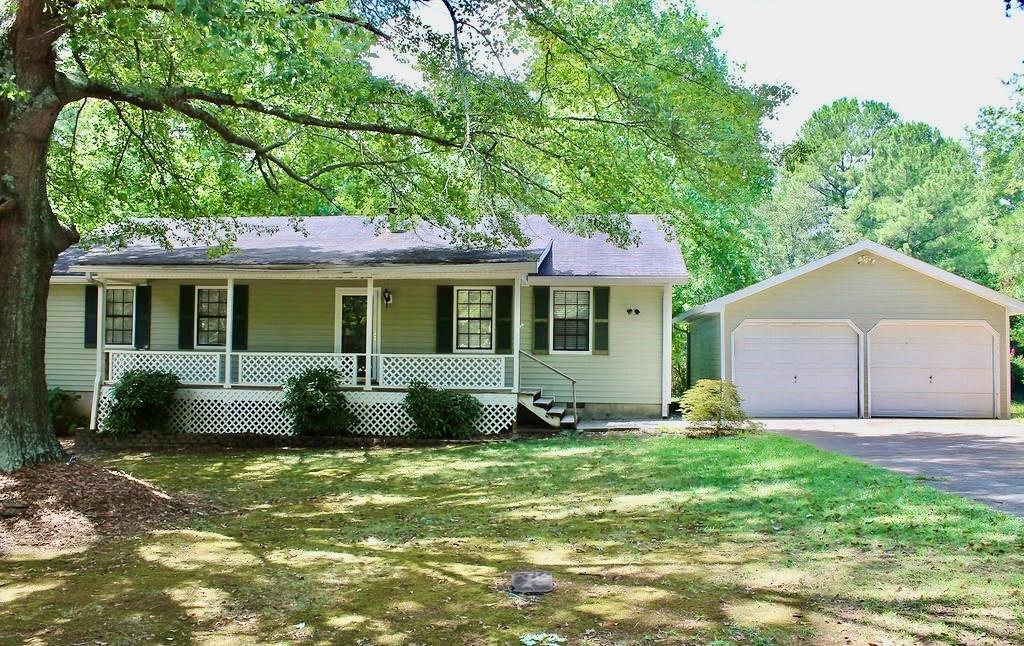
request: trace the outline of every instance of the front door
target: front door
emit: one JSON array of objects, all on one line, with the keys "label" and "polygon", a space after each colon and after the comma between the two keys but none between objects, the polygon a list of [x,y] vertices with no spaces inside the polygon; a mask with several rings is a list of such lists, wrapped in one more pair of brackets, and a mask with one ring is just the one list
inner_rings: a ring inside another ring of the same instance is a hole
[{"label": "front door", "polygon": [[[367,305],[366,290],[344,289],[338,288],[336,297],[337,317],[336,315],[335,351],[347,354],[357,354],[357,377],[359,381],[366,381],[366,355]],[[379,352],[380,331],[380,299],[379,290],[375,290],[374,299],[374,326],[373,353]],[[376,367],[371,365],[371,375],[376,376]]]}]

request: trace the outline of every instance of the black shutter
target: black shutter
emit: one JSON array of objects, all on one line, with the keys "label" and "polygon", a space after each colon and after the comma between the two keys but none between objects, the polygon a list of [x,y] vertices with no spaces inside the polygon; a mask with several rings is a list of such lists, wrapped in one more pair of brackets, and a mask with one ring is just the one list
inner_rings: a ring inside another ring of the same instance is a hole
[{"label": "black shutter", "polygon": [[513,329],[513,286],[497,286],[495,290],[495,351],[499,354],[510,354],[513,349],[512,345]]},{"label": "black shutter", "polygon": [[594,299],[594,329],[593,354],[609,354],[609,313],[610,287],[593,287]]},{"label": "black shutter", "polygon": [[438,285],[436,289],[436,352],[440,354],[453,353],[453,324],[454,290],[453,286],[447,285]]},{"label": "black shutter", "polygon": [[233,348],[230,350],[247,350],[248,317],[249,307],[249,286],[235,284],[233,292],[233,298],[232,341]]},{"label": "black shutter", "polygon": [[85,348],[96,348],[97,342],[98,316],[98,285],[85,285],[84,299],[85,308],[84,317],[84,337],[83,342]]},{"label": "black shutter", "polygon": [[149,349],[150,345],[151,331],[151,287],[147,285],[140,285],[135,288],[134,303],[134,347],[137,349]]},{"label": "black shutter", "polygon": [[548,353],[550,298],[550,288],[546,286],[533,286],[533,293],[534,312],[533,337],[533,352],[539,354],[544,354]]},{"label": "black shutter", "polygon": [[179,316],[178,349],[194,349],[195,327],[195,319],[194,315],[195,303],[195,285],[179,285]]}]

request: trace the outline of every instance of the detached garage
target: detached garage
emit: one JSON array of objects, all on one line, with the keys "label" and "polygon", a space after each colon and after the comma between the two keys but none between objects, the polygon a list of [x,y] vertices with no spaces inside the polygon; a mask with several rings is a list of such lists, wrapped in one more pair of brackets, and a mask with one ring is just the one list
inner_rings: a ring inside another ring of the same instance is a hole
[{"label": "detached garage", "polygon": [[676,320],[688,323],[690,384],[701,378],[734,380],[749,415],[763,417],[943,417],[988,418],[1009,416],[1009,316],[1024,313],[1024,303],[878,244],[865,240],[831,255],[683,313]]}]

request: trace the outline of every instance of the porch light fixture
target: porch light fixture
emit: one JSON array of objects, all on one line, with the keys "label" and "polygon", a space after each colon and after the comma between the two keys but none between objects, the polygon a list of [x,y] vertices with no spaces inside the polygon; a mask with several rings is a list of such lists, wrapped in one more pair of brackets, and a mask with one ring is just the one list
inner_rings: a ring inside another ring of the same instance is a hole
[{"label": "porch light fixture", "polygon": [[393,298],[391,290],[385,287],[382,291],[382,300],[386,308],[390,308],[393,301]]}]

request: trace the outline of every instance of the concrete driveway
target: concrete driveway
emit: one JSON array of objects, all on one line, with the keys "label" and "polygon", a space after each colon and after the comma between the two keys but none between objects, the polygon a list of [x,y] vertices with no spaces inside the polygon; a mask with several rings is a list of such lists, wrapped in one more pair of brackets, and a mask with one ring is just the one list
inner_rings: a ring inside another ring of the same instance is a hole
[{"label": "concrete driveway", "polygon": [[812,443],[820,448],[849,456],[908,475],[936,478],[927,483],[938,488],[977,500],[1005,512],[1024,516],[1024,422],[995,420],[815,419],[783,420],[763,420],[769,430]]}]

